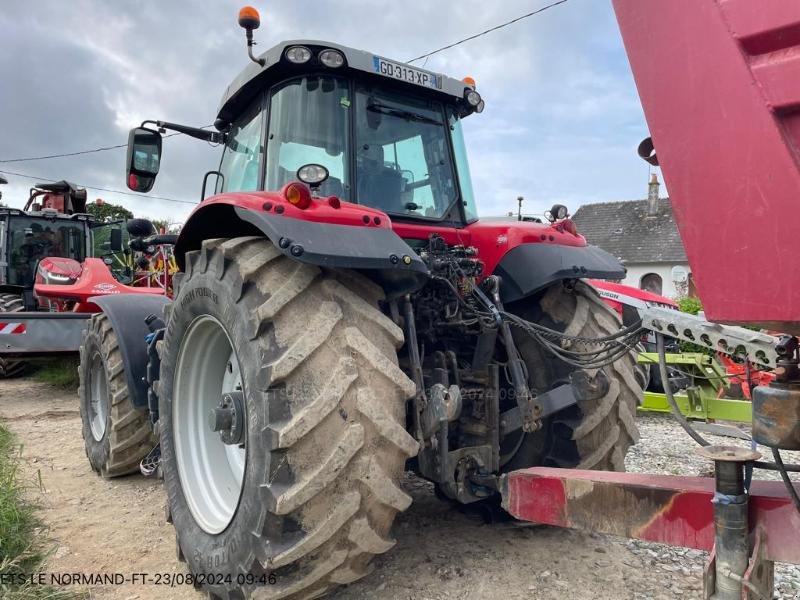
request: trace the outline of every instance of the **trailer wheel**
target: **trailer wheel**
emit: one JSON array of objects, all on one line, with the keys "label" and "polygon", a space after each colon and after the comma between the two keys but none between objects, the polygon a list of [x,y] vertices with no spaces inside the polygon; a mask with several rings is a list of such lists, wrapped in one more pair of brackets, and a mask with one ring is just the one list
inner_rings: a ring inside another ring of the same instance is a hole
[{"label": "trailer wheel", "polygon": [[161,367],[158,385],[162,464],[171,521],[175,525],[179,556],[185,558],[193,574],[202,575],[202,588],[213,598],[245,598],[260,586],[272,597],[316,597],[334,585],[352,582],[369,572],[369,559],[393,546],[389,530],[397,512],[407,509],[411,501],[394,480],[402,473],[406,459],[417,453],[417,443],[404,429],[406,399],[414,393],[414,385],[397,366],[396,349],[403,343],[403,332],[376,307],[383,292],[368,280],[352,272],[324,270],[288,259],[266,238],[246,238],[204,240],[201,250],[189,252],[174,303],[167,307],[167,328],[160,349]]},{"label": "trailer wheel", "polygon": [[156,444],[146,409],[138,409],[133,406],[127,384],[117,336],[107,316],[101,313],[92,315],[80,349],[79,384],[78,392],[83,435],[86,453],[92,468],[104,477],[109,478],[133,473],[139,471],[139,463]]},{"label": "trailer wheel", "polygon": [[[636,350],[591,374],[598,379],[599,393],[579,399],[578,405],[564,410],[545,420],[543,428],[531,434],[516,433],[516,438],[503,440],[504,450],[509,453],[504,471],[538,465],[573,468],[624,471],[624,459],[629,447],[638,441],[639,436],[634,417],[645,383],[636,363]],[[527,319],[576,336],[597,337],[613,333],[621,327],[618,315],[604,303],[592,287],[579,281],[572,290],[559,283],[552,286],[532,301],[523,300],[508,309]],[[555,358],[530,337],[515,330],[514,336],[529,373],[529,384],[535,393],[541,393],[569,380],[569,375],[575,368]]]},{"label": "trailer wheel", "polygon": [[[27,364],[24,360],[5,358],[0,357],[0,379],[20,376],[25,371]],[[14,294],[7,294],[0,294],[0,320],[3,319],[2,313],[7,313],[20,312],[24,311],[24,304],[22,298]]]}]

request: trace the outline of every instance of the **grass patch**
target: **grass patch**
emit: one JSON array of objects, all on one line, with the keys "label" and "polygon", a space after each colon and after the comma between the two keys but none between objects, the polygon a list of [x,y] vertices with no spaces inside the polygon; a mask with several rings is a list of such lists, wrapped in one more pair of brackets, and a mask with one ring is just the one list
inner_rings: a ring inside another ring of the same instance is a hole
[{"label": "grass patch", "polygon": [[79,362],[78,358],[62,358],[53,360],[43,363],[38,366],[33,374],[33,378],[38,382],[45,383],[66,389],[77,388],[79,379],[77,370]]},{"label": "grass patch", "polygon": [[45,556],[45,542],[40,531],[42,526],[35,513],[34,507],[23,496],[24,487],[20,479],[18,457],[21,448],[15,441],[13,434],[4,426],[0,424],[0,598],[7,600],[74,600],[81,597],[70,592],[60,591],[50,586],[40,585],[20,584],[12,580],[19,574],[29,577],[41,569]]}]

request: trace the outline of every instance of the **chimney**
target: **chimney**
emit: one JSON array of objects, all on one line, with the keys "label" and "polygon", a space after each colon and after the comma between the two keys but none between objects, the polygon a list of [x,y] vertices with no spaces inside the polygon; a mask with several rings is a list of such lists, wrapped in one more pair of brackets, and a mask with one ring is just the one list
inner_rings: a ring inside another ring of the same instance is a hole
[{"label": "chimney", "polygon": [[659,189],[660,185],[658,179],[657,174],[653,173],[650,180],[648,187],[647,210],[647,217],[655,217],[658,213]]}]

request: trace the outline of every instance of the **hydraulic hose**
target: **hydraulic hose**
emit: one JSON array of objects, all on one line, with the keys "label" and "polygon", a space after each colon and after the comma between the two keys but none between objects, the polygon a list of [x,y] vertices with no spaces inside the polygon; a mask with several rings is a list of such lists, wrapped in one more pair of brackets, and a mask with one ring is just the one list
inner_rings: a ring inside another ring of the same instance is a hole
[{"label": "hydraulic hose", "polygon": [[[682,414],[674,398],[669,382],[666,364],[666,355],[663,334],[656,333],[657,350],[659,357],[659,369],[664,386],[666,396],[674,417],[690,437],[702,446],[711,445],[698,432],[694,430]],[[787,471],[800,472],[800,465],[792,464],[784,465],[778,449],[771,448],[774,459],[774,463],[758,461],[752,462],[752,467],[778,471],[785,485],[796,510],[800,513],[800,498],[789,476]]]},{"label": "hydraulic hose", "polygon": [[800,513],[800,498],[788,474],[781,457],[778,448],[772,448],[772,452],[775,463],[795,507],[798,513]]},{"label": "hydraulic hose", "polygon": [[666,366],[666,355],[663,334],[656,333],[657,350],[659,357],[659,371],[664,387],[666,397],[674,417],[689,436],[701,446],[708,446],[711,444],[694,430],[681,412],[673,395]]}]

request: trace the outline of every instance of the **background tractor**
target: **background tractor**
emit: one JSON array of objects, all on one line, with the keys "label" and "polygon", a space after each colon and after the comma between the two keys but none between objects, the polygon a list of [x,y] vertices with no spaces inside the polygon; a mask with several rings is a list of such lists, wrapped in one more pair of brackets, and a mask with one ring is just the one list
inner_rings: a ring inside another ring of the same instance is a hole
[{"label": "background tractor", "polygon": [[[50,257],[55,263],[66,264],[58,259],[80,262],[95,253],[93,228],[99,226],[86,211],[86,190],[65,181],[38,185],[33,188],[23,210],[0,206],[0,314],[0,334],[0,377],[8,377],[20,374],[26,364],[9,351],[14,345],[10,340],[30,339],[36,332],[29,332],[21,313],[28,311],[50,310],[49,303],[40,304],[33,292],[40,260]],[[48,333],[56,339],[68,330],[80,334],[80,325],[75,322],[59,321]],[[103,235],[107,241],[122,246],[118,226],[112,240],[110,230]],[[39,355],[61,352],[57,345],[50,348],[43,339]],[[64,277],[61,271],[52,273],[54,278]],[[7,183],[3,178],[0,183]]]},{"label": "background tractor", "polygon": [[[127,185],[143,193],[153,188],[161,161],[161,132],[168,129],[224,146],[219,168],[205,176],[202,198],[176,240],[175,298],[122,294],[91,298],[103,312],[93,316],[81,350],[80,391],[86,446],[93,467],[108,477],[132,471],[158,437],[169,519],[175,526],[179,553],[211,598],[242,598],[263,585],[279,597],[312,596],[365,575],[370,558],[391,548],[390,524],[412,501],[395,481],[407,466],[434,483],[440,495],[461,503],[497,502],[500,474],[516,468],[535,465],[623,470],[625,453],[638,436],[633,416],[642,388],[631,349],[638,341],[583,277],[622,279],[624,267],[610,254],[587,244],[561,206],[552,207],[553,222],[482,223],[478,218],[462,131],[462,120],[483,110],[484,102],[471,80],[459,80],[340,45],[308,40],[282,42],[255,58],[251,31],[259,26],[258,13],[248,6],[239,13],[252,61],[224,92],[213,131],[158,121],[146,121],[129,135]],[[216,180],[215,195],[204,198],[207,181]],[[104,415],[101,437],[91,432]]]},{"label": "background tractor", "polygon": [[122,293],[129,289],[128,284],[146,289],[138,292],[164,294],[171,290],[171,245],[177,236],[156,234],[153,224],[145,219],[99,221],[86,212],[86,190],[64,180],[56,183],[38,184],[33,188],[23,210],[0,206],[0,378],[22,374],[28,360],[78,352],[88,316],[100,309],[88,300],[91,296]]}]

